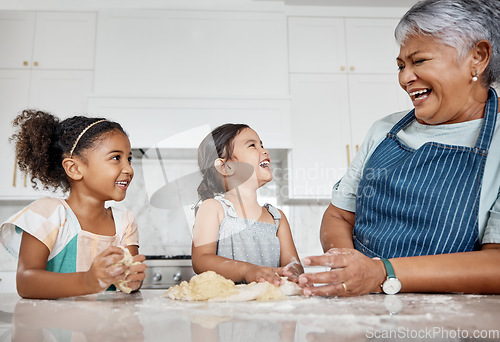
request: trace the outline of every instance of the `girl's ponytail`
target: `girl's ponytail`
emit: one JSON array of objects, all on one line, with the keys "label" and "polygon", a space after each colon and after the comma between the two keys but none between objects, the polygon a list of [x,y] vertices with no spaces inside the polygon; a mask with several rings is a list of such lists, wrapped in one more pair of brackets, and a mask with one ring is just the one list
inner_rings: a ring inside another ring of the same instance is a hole
[{"label": "girl's ponytail", "polygon": [[203,177],[201,182],[197,189],[198,194],[201,201],[203,201],[210,198],[214,198],[215,194],[213,190],[211,190],[207,180],[205,177]]},{"label": "girl's ponytail", "polygon": [[20,170],[29,174],[32,185],[36,188],[39,184],[34,180],[38,179],[42,183],[44,190],[50,187],[57,188],[60,186],[60,179],[65,177],[65,172],[61,165],[62,157],[63,152],[58,144],[59,137],[58,136],[60,123],[58,118],[48,113],[32,110],[25,110],[13,120],[13,125],[18,131],[11,137],[11,141],[15,141],[15,147],[17,163]]}]

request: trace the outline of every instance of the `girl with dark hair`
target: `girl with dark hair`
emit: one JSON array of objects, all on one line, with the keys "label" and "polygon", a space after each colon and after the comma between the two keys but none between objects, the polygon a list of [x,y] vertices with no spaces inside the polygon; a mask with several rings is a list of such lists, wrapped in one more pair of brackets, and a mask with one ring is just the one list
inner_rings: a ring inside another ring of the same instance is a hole
[{"label": "girl with dark hair", "polygon": [[[131,292],[139,289],[145,276],[144,256],[138,254],[138,234],[137,225],[131,211],[114,208],[105,208],[105,200],[122,201],[125,197],[126,191],[133,177],[130,142],[122,127],[117,123],[103,119],[77,116],[61,121],[51,114],[39,111],[25,110],[14,119],[13,125],[18,131],[11,137],[16,144],[16,159],[21,170],[30,174],[33,187],[41,185],[44,189],[60,189],[70,193],[66,199],[47,197],[35,201],[0,226],[0,243],[12,254],[19,257],[17,273],[17,290],[20,296],[27,298],[58,298],[96,293],[105,290],[115,283],[123,292]],[[126,257],[130,251],[134,263],[131,267],[123,264]]]},{"label": "girl with dark hair", "polygon": [[198,190],[199,196],[202,201],[196,216],[193,232],[192,261],[195,272],[200,273],[210,270],[236,282],[268,281],[277,285],[281,283],[281,276],[287,276],[292,280],[297,280],[298,275],[303,273],[287,219],[281,211],[269,204],[262,206],[257,202],[257,189],[272,180],[271,162],[268,151],[264,148],[258,134],[248,126],[243,124],[225,124],[215,129],[201,143],[198,150],[198,162],[203,178]]}]

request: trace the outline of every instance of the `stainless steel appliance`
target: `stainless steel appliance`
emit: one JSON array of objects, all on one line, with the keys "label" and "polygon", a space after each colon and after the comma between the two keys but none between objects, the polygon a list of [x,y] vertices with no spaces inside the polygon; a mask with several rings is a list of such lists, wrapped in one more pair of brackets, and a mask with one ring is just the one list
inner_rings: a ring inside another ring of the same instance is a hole
[{"label": "stainless steel appliance", "polygon": [[193,270],[190,255],[165,256],[161,255],[147,255],[144,263],[147,265],[146,276],[142,286],[145,289],[165,289],[179,284],[183,281],[189,281],[195,274]]}]

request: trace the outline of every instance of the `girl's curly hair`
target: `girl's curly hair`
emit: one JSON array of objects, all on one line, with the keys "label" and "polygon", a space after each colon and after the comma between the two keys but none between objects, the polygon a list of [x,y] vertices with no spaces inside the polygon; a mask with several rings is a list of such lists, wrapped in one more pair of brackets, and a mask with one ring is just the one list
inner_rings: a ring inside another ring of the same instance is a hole
[{"label": "girl's curly hair", "polygon": [[[61,121],[52,114],[35,110],[25,110],[13,120],[12,124],[16,130],[10,140],[15,142],[16,160],[21,171],[29,173],[33,188],[39,187],[36,180],[46,189],[53,188],[68,191],[70,187],[69,181],[62,164],[63,159],[70,156],[70,151],[81,132],[92,123],[105,119],[80,116],[75,116]],[[81,137],[72,154],[85,160],[85,152],[94,146],[95,142],[102,138],[104,134],[113,131],[118,131],[126,134],[120,124],[110,121],[104,121],[89,128]]]}]

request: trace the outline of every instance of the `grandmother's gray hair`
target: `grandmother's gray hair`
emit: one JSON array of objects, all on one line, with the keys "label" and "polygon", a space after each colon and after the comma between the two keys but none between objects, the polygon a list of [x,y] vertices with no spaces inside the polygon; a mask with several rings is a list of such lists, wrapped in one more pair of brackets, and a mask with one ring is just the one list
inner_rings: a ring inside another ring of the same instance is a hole
[{"label": "grandmother's gray hair", "polygon": [[459,58],[464,58],[479,40],[488,40],[492,46],[492,53],[489,64],[481,77],[482,84],[488,87],[499,82],[500,72],[500,0],[422,0],[413,6],[401,19],[395,30],[396,42],[401,46],[409,36],[425,34],[432,37],[457,50]]}]

